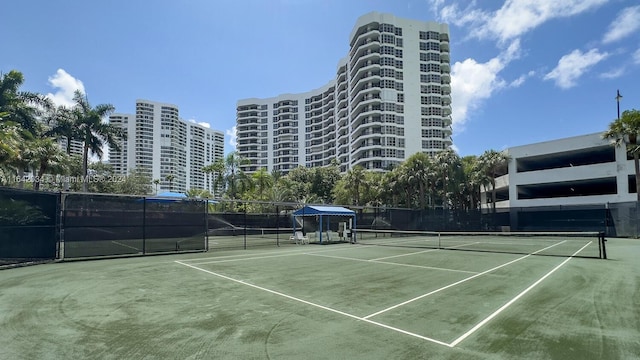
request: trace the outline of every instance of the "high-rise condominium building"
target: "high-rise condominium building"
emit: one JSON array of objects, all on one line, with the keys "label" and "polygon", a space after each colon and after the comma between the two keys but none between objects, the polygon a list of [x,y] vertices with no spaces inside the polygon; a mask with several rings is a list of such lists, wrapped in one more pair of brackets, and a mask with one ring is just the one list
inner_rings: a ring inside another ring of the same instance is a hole
[{"label": "high-rise condominium building", "polygon": [[448,25],[439,23],[410,20],[373,12],[359,18],[349,38],[350,49],[348,55],[339,61],[335,78],[323,87],[302,94],[288,94],[266,99],[244,99],[237,102],[237,152],[251,162],[242,169],[251,173],[261,168],[286,172],[298,166],[314,167],[328,165],[336,158],[343,172],[358,165],[370,170],[382,171],[400,163],[415,153],[422,152],[432,155],[451,146],[451,101],[449,39]]},{"label": "high-rise condominium building", "polygon": [[136,114],[114,114],[109,117],[111,123],[126,129],[128,139],[121,141],[121,150],[110,149],[109,161],[117,174],[127,174],[134,168],[139,169],[152,178],[160,180],[158,190],[184,192],[190,189],[205,189],[214,194],[214,175],[210,173],[203,173],[202,168],[224,157],[224,133],[214,130],[180,119],[178,106],[145,100],[136,100]]}]

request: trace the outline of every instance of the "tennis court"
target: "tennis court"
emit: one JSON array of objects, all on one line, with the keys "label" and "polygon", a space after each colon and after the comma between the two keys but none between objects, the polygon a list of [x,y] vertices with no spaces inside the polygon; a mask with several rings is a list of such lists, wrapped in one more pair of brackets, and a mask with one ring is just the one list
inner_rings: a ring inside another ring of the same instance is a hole
[{"label": "tennis court", "polygon": [[[360,244],[300,245],[161,256],[47,264],[0,271],[0,325],[4,330],[0,342],[0,358],[24,359],[99,358],[284,359],[633,359],[640,354],[640,317],[638,313],[640,284],[640,240],[610,239],[607,243],[608,260],[581,257],[581,253],[598,254],[598,241],[565,238],[535,239],[523,246],[529,251],[504,251],[451,251],[443,247],[444,236],[438,246],[420,246],[413,237],[367,236],[379,247]],[[535,256],[560,247],[573,252],[566,256]],[[468,240],[463,239],[451,249],[464,248]],[[408,240],[409,247],[389,242]]]}]

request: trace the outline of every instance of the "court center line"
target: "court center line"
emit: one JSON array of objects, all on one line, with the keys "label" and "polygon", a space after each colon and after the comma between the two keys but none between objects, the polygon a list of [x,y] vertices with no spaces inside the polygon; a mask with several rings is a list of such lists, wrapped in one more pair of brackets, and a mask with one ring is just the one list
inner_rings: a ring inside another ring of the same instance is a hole
[{"label": "court center line", "polygon": [[450,346],[453,347],[460,343],[495,317],[516,301],[519,299],[544,280],[565,264],[590,244],[588,243],[578,250],[572,255],[554,268],[542,277],[505,304],[493,313],[472,328],[461,336],[456,339],[450,343]]},{"label": "court center line", "polygon": [[370,261],[376,261],[389,259],[394,258],[407,256],[430,252],[436,251],[438,250],[437,248],[433,248],[433,249],[415,252],[413,252],[397,255],[382,257],[380,258],[370,259]]},{"label": "court center line", "polygon": [[399,266],[418,268],[434,270],[453,272],[458,272],[470,274],[477,274],[478,272],[469,271],[453,269],[436,267],[424,266],[420,265],[406,264],[390,262],[381,261],[377,260],[362,259],[346,257],[327,255],[311,253],[307,253],[306,255],[314,256],[331,258],[347,260],[365,262],[369,262]]},{"label": "court center line", "polygon": [[314,303],[298,298],[273,290],[259,286],[236,279],[195,266],[191,264],[184,263],[176,260],[175,263],[185,266],[231,281],[263,291],[312,306],[357,320],[365,322],[397,332],[448,347],[452,346],[444,342],[404,330],[387,325],[351,314],[335,309]]},{"label": "court center line", "polygon": [[[432,249],[423,251],[409,253],[391,256],[374,259],[371,259],[371,261],[374,261],[387,259],[399,257],[412,255],[429,252],[436,251],[441,249],[445,249],[445,248],[436,248]],[[456,248],[478,244],[480,242],[473,242],[471,243],[467,243],[449,247],[445,247],[448,249]],[[470,272],[473,273],[478,273],[476,272]],[[416,245],[419,246],[421,245]],[[433,245],[436,246],[438,245]]]},{"label": "court center line", "polygon": [[397,308],[418,300],[445,290],[481,276],[501,268],[522,260],[535,254],[566,242],[564,239],[563,241],[550,246],[544,248],[532,253],[513,260],[506,263],[487,270],[466,278],[432,291],[428,293],[424,294],[387,308],[366,316],[363,318],[367,319],[381,314]]}]

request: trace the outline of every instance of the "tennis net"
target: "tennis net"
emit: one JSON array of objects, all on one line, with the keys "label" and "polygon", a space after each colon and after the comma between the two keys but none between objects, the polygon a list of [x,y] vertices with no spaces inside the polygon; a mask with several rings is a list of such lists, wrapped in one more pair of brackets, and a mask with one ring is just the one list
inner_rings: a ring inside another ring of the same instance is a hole
[{"label": "tennis net", "polygon": [[356,235],[357,242],[361,244],[398,247],[426,248],[468,251],[489,252],[540,255],[553,256],[597,258],[606,258],[605,240],[604,233],[598,232],[451,232],[380,230],[358,229]]}]

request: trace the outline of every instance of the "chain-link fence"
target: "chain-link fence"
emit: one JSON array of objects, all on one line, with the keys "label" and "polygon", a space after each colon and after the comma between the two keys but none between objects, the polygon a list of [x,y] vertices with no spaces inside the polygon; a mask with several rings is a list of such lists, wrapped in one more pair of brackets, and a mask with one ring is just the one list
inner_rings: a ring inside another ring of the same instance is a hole
[{"label": "chain-link fence", "polygon": [[64,258],[124,255],[143,255],[155,253],[198,251],[206,251],[206,202],[198,200],[93,194],[62,194],[63,241],[63,253]]},{"label": "chain-link fence", "polygon": [[[295,244],[294,234],[297,229],[312,237],[319,231],[319,220],[312,217],[293,218],[292,213],[304,205],[296,203],[218,200],[214,201],[115,195],[40,192],[0,187],[0,266],[53,259],[132,255],[225,249],[242,249],[261,246],[285,246]],[[468,231],[576,231],[605,232],[608,237],[640,237],[640,214],[638,202],[609,204],[536,207],[463,211],[448,209],[419,210],[381,207],[363,207],[345,206],[355,211],[357,228],[385,230]],[[340,231],[346,226],[342,219],[325,223],[321,231]]]},{"label": "chain-link fence", "polygon": [[0,188],[0,266],[12,265],[21,263],[46,261],[56,259],[58,255],[57,248],[59,241],[59,213],[60,195],[56,193],[38,192],[9,188]]}]

